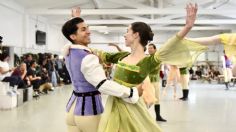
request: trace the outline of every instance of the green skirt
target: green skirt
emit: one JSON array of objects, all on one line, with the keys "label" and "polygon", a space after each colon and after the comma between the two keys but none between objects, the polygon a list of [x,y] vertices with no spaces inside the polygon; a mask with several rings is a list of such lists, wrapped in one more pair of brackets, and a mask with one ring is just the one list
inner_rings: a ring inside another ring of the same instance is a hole
[{"label": "green skirt", "polygon": [[139,99],[138,103],[134,104],[127,103],[125,102],[121,99],[116,97],[110,96],[109,96],[106,103],[105,110],[102,116],[99,126],[98,132],[161,132],[161,130],[154,118],[151,116],[142,98]]}]

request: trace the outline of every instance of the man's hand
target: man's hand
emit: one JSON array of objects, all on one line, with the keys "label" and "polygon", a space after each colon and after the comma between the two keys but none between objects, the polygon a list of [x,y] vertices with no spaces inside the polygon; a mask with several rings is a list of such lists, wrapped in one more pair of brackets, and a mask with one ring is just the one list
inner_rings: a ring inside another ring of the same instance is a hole
[{"label": "man's hand", "polygon": [[72,8],[72,12],[70,13],[72,13],[72,17],[80,17],[81,13],[81,11],[80,7],[74,7],[76,8]]}]

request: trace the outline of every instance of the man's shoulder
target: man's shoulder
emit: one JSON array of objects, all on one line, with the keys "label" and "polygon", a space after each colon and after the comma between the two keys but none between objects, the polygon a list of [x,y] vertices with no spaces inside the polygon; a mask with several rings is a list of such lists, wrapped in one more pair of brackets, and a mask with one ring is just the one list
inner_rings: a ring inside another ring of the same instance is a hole
[{"label": "man's shoulder", "polygon": [[92,54],[91,52],[85,49],[71,49],[71,53],[74,54],[80,54],[80,57],[83,57],[87,55]]}]

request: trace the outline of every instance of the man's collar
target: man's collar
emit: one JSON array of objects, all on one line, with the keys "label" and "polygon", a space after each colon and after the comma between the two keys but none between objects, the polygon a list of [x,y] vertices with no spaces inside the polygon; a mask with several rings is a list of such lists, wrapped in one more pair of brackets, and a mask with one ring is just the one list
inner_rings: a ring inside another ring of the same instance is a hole
[{"label": "man's collar", "polygon": [[90,52],[92,52],[90,48],[83,45],[75,44],[73,44],[69,46],[71,47],[69,48],[74,49],[81,49],[86,50]]},{"label": "man's collar", "polygon": [[91,53],[92,53],[91,49],[90,49],[87,47],[82,45],[76,44],[77,45],[73,44],[66,44],[62,49],[62,53],[64,57],[68,55],[69,53],[69,49],[82,49],[87,51]]}]

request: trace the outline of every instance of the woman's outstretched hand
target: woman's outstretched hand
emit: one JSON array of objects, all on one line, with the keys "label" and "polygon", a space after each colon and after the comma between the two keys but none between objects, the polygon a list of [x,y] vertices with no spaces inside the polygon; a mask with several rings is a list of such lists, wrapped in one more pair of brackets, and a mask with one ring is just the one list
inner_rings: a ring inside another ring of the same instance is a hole
[{"label": "woman's outstretched hand", "polygon": [[187,16],[186,17],[186,25],[184,26],[191,28],[192,28],[196,19],[197,12],[198,8],[197,4],[194,5],[190,3],[191,4],[187,4],[186,7]]},{"label": "woman's outstretched hand", "polygon": [[186,7],[186,14],[187,12],[186,17],[186,23],[182,30],[181,30],[177,33],[177,37],[178,36],[182,38],[184,38],[194,25],[194,21],[195,23],[198,8],[197,4],[194,4],[194,6],[191,2],[190,4],[187,4]]}]

